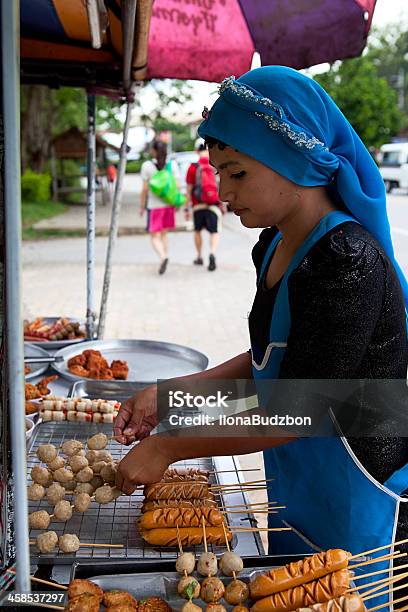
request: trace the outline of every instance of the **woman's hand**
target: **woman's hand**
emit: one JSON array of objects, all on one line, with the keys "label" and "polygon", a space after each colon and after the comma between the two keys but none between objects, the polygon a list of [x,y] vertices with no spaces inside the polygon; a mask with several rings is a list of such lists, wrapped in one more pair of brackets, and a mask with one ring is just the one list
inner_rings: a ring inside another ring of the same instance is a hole
[{"label": "woman's hand", "polygon": [[117,441],[125,445],[129,445],[136,440],[141,440],[147,437],[157,424],[157,385],[153,385],[144,389],[129,399],[122,405],[114,422],[113,432]]},{"label": "woman's hand", "polygon": [[171,463],[175,462],[178,458],[173,456],[166,444],[166,440],[156,434],[145,439],[133,447],[119,463],[116,475],[116,486],[127,495],[131,495],[137,486],[159,482],[162,478],[165,471]]}]

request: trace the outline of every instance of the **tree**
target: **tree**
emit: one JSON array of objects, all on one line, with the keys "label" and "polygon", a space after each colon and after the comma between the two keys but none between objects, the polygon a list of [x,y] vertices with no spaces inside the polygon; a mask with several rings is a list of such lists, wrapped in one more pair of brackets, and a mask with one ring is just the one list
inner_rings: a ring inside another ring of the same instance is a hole
[{"label": "tree", "polygon": [[328,72],[315,76],[316,80],[328,91],[345,115],[368,148],[372,147],[378,148],[398,132],[403,120],[403,115],[398,109],[396,92],[390,87],[385,78],[380,77],[371,57],[363,56],[338,63],[332,66]]},{"label": "tree", "polygon": [[[21,87],[21,148],[22,166],[23,172],[28,167],[37,172],[42,172],[45,168],[50,155],[51,142],[54,136],[63,132],[71,127],[76,126],[86,131],[87,122],[86,99],[86,93],[83,89],[65,88],[53,90],[45,86],[37,85],[29,85]],[[98,95],[96,99],[96,127],[121,127],[121,123],[117,118],[119,107],[119,102]]]}]

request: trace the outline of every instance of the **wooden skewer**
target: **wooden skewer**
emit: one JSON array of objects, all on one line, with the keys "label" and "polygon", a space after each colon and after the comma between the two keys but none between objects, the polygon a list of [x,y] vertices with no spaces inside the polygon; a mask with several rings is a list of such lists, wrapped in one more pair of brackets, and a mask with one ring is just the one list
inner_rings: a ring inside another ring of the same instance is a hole
[{"label": "wooden skewer", "polygon": [[[58,583],[53,583],[53,582],[38,578],[34,576],[30,576],[31,581],[51,586],[62,589],[63,590],[68,590],[68,586],[62,585]],[[16,570],[10,569],[5,570],[9,573],[16,575]]]},{"label": "wooden skewer", "polygon": [[[183,553],[183,549],[180,535],[179,531],[179,527],[177,524],[176,526],[177,539],[180,555],[184,554]],[[187,577],[188,575],[187,570],[184,570],[184,576]]]},{"label": "wooden skewer", "polygon": [[215,496],[216,495],[223,495],[241,493],[251,492],[256,491],[267,490],[268,486],[259,487],[253,486],[253,487],[232,489],[222,490],[218,490],[214,491]]},{"label": "wooden skewer", "polygon": [[361,585],[357,587],[353,587],[346,590],[345,593],[350,593],[358,590],[365,589],[371,589],[363,595],[367,595],[377,590],[371,588],[377,585],[386,586],[393,584],[398,581],[407,577],[408,573],[404,573],[393,578],[388,577],[380,579],[374,582]]},{"label": "wooden skewer", "polygon": [[[263,506],[267,507],[279,503],[275,501],[271,502],[266,502],[250,503],[246,504],[230,505],[224,505],[225,510],[226,509],[233,508],[245,508]],[[286,506],[277,506],[277,508],[286,508]]]},{"label": "wooden skewer", "polygon": [[[366,578],[385,573],[390,572],[390,569],[386,569],[382,570],[379,570],[365,574],[361,575],[354,576],[353,579],[354,582],[363,578]],[[403,569],[408,568],[408,564],[398,566],[394,568],[394,572],[395,571]],[[406,553],[404,553],[402,556],[406,555]]]},{"label": "wooden skewer", "polygon": [[63,607],[51,604],[40,603],[36,602],[35,606],[46,608],[65,611],[65,608]]},{"label": "wooden skewer", "polygon": [[354,555],[349,558],[349,561],[359,557],[366,556],[375,552],[389,548],[391,548],[398,545],[403,544],[408,542],[408,538],[402,540],[382,546],[366,551],[364,551],[360,553]]},{"label": "wooden skewer", "polygon": [[399,551],[395,551],[395,553],[386,555],[372,559],[370,559],[364,562],[354,565],[350,565],[350,569],[354,570],[354,569],[368,565],[384,561],[391,559],[399,558],[406,555],[406,553],[399,553]]},{"label": "wooden skewer", "polygon": [[[408,596],[404,596],[395,600],[390,600],[392,601],[382,604],[381,604],[369,609],[369,612],[375,612],[380,609],[389,606],[393,605],[400,602],[408,600]],[[405,607],[400,609],[399,608],[398,612],[402,612],[402,610],[408,609]]]},{"label": "wooden skewer", "polygon": [[247,532],[257,532],[261,531],[274,532],[289,531],[293,530],[289,527],[290,528],[260,528],[246,527],[234,526],[230,526],[230,530],[234,530],[234,533]]},{"label": "wooden skewer", "polygon": [[206,536],[205,519],[205,518],[206,517],[202,516],[202,525],[203,531],[204,547],[206,554],[208,551]]},{"label": "wooden skewer", "polygon": [[[249,472],[261,471],[261,468],[249,468],[245,469],[240,469],[234,470],[236,469],[224,470],[214,470],[207,472],[210,474],[230,473]],[[187,468],[188,470],[188,465]]]},{"label": "wooden skewer", "polygon": [[241,485],[247,487],[245,486],[252,485],[256,485],[260,483],[264,483],[273,481],[276,479],[272,478],[270,479],[263,479],[251,481],[247,481],[240,483],[232,483],[221,485],[211,485],[211,489],[226,488],[236,488],[240,486]]},{"label": "wooden skewer", "polygon": [[[407,588],[407,584],[405,584],[395,587],[392,584],[391,587],[385,591],[378,592],[382,587],[383,586],[376,587],[373,591],[375,590],[376,592],[372,594],[368,595],[368,593],[361,598],[364,601],[378,597],[381,597],[395,591],[405,588]],[[408,599],[408,595],[404,598]]]},{"label": "wooden skewer", "polygon": [[[113,544],[89,543],[85,543],[81,542],[80,545],[82,547],[90,547],[111,548],[124,548],[124,544]],[[36,542],[33,540],[29,540],[29,545],[36,545]]]},{"label": "wooden skewer", "polygon": [[[229,543],[226,529],[225,522],[222,523],[223,528],[226,545],[228,552],[230,552],[230,547]],[[235,582],[236,578],[236,572],[234,571],[232,572],[233,576],[233,579]]]},{"label": "wooden skewer", "polygon": [[[271,510],[254,510],[254,513],[259,514],[274,514],[278,513],[278,511],[274,509],[269,509]],[[243,514],[244,511],[242,510],[229,510],[227,511],[221,511],[222,514],[232,514],[236,513],[239,514]]]}]

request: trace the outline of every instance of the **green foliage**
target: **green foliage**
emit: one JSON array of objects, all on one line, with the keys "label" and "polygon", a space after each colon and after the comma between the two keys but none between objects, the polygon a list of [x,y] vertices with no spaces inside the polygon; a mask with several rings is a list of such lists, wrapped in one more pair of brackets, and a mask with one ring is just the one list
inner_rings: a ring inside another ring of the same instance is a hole
[{"label": "green foliage", "polygon": [[29,239],[33,238],[44,237],[44,233],[36,230],[32,226],[40,220],[64,213],[68,209],[65,205],[59,202],[47,201],[36,202],[22,201],[22,217],[23,239]]},{"label": "green foliage", "polygon": [[318,75],[315,78],[329,93],[343,112],[367,147],[379,147],[390,140],[398,131],[402,125],[403,115],[398,109],[396,92],[390,87],[385,78],[380,78],[377,69],[370,57],[364,56],[344,61],[331,67],[328,72]]},{"label": "green foliage", "polygon": [[142,159],[138,159],[140,160],[133,160],[127,161],[126,168],[126,173],[130,174],[131,173],[139,173],[141,168],[141,166],[144,160]]},{"label": "green foliage", "polygon": [[49,199],[50,195],[51,177],[49,174],[44,174],[36,173],[28,169],[21,177],[21,190],[22,200],[34,202],[41,202]]}]

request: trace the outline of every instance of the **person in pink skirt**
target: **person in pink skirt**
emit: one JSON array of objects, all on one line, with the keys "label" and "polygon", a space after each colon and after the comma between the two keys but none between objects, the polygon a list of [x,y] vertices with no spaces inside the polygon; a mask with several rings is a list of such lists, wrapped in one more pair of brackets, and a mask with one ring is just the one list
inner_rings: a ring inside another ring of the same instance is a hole
[{"label": "person in pink skirt", "polygon": [[[142,216],[147,209],[147,229],[150,234],[153,248],[160,258],[159,274],[161,275],[165,273],[168,263],[168,240],[167,231],[175,227],[175,208],[162,200],[150,190],[149,185],[150,180],[157,172],[165,167],[167,154],[167,144],[159,140],[154,140],[151,145],[150,152],[152,159],[144,162],[141,167],[141,177],[143,181],[143,185],[140,200],[140,213]],[[177,169],[172,163],[172,172],[177,176]]]}]

